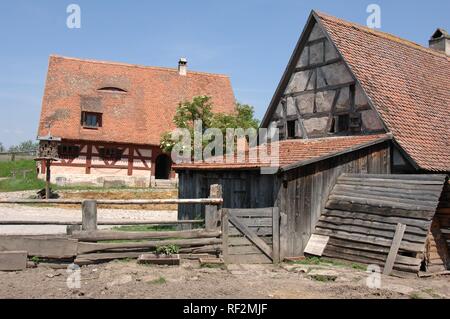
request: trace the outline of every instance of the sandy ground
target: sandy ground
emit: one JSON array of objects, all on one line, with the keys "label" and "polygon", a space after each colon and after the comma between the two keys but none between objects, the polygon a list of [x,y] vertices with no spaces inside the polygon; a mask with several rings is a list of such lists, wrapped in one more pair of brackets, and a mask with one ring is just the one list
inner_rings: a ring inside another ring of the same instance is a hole
[{"label": "sandy ground", "polygon": [[[0,273],[0,298],[215,298],[228,299],[265,298],[284,299],[337,298],[450,298],[450,282],[449,277],[422,279],[404,279],[382,276],[380,289],[371,289],[366,285],[368,274],[363,271],[349,268],[331,267],[282,265],[281,267],[269,265],[229,265],[228,269],[208,268],[200,268],[197,261],[184,261],[180,267],[170,267],[139,265],[134,261],[116,261],[106,264],[85,266],[80,269],[80,286],[72,289],[68,288],[67,281],[74,283],[78,275],[73,273],[69,274],[66,269],[57,270],[41,267],[20,272]],[[335,281],[324,282],[314,278],[318,274],[335,274]]]}]

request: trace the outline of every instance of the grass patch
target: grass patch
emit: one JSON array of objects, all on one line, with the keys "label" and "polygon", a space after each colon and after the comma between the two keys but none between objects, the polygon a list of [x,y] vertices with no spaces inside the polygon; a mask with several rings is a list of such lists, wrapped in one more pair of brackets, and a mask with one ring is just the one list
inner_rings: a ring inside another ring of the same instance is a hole
[{"label": "grass patch", "polygon": [[302,260],[295,261],[289,262],[293,264],[304,265],[318,265],[322,262],[320,257],[309,257]]},{"label": "grass patch", "polygon": [[166,279],[165,278],[161,276],[162,277],[160,277],[157,279],[149,282],[149,284],[160,285],[161,285],[166,283]]},{"label": "grass patch", "polygon": [[352,263],[351,266],[353,269],[358,270],[365,271],[367,270],[367,266],[362,264]]},{"label": "grass patch", "polygon": [[[41,189],[45,187],[45,182],[37,178],[36,169],[36,165],[34,160],[19,160],[21,161],[7,162],[0,162],[0,177],[6,177],[7,179],[0,181],[0,192],[8,192],[28,190],[36,190]],[[29,170],[24,177],[22,170]],[[13,171],[16,171],[17,173],[15,178],[12,177]]]},{"label": "grass patch", "polygon": [[356,270],[361,270],[365,271],[367,268],[367,266],[361,264],[348,262],[329,259],[318,257],[309,257],[302,260],[301,260],[290,262],[291,264],[306,265],[325,265],[323,266],[329,265],[337,267],[348,267],[352,268]]},{"label": "grass patch", "polygon": [[313,280],[321,282],[333,282],[338,278],[335,276],[323,275],[319,275],[320,274],[316,275],[312,275],[310,276]]},{"label": "grass patch", "polygon": [[132,225],[128,226],[124,226],[114,227],[113,229],[114,231],[133,232],[146,232],[167,231],[174,231],[176,230],[176,226],[170,225]]},{"label": "grass patch", "polygon": [[[34,173],[36,170],[36,164],[34,160],[20,160],[18,161],[12,161],[0,162],[0,177],[12,177],[12,172],[14,171],[27,170],[32,170]],[[20,176],[20,171],[19,174]]]},{"label": "grass patch", "polygon": [[226,270],[226,266],[223,264],[208,263],[204,263],[203,265],[202,263],[200,267],[203,268],[217,269]]},{"label": "grass patch", "polygon": [[421,295],[419,293],[413,292],[415,293],[412,293],[409,295],[410,299],[423,299]]}]

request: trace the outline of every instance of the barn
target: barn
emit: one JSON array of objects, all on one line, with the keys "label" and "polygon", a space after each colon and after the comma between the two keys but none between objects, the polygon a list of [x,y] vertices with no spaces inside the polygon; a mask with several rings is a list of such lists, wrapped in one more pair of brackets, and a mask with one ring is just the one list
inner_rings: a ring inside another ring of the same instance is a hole
[{"label": "barn", "polygon": [[[229,77],[224,75],[199,72],[188,70],[186,58],[180,59],[178,69],[79,59],[51,55],[50,59],[39,124],[38,135],[42,139],[51,136],[61,140],[58,147],[58,161],[52,164],[51,182],[64,185],[83,184],[102,186],[114,185],[118,186],[147,187],[156,183],[165,184],[167,180],[173,180],[177,177],[171,167],[172,163],[171,158],[160,150],[160,139],[162,134],[174,128],[173,117],[180,102],[189,101],[195,96],[206,95],[211,96],[215,112],[232,113],[235,109],[235,100]],[[45,161],[41,161],[40,177],[44,177],[46,173]]]},{"label": "barn", "polygon": [[[179,198],[207,197],[210,184],[223,185],[224,207],[234,209],[278,208],[280,215],[279,253],[281,258],[305,255],[311,237],[326,236],[327,240],[321,255],[363,263],[384,265],[399,224],[406,226],[394,267],[394,271],[413,272],[425,269],[439,271],[449,268],[450,202],[448,176],[450,172],[450,82],[449,35],[439,28],[430,39],[430,48],[321,13],[313,11],[310,16],[264,117],[262,127],[277,126],[280,132],[279,149],[279,168],[272,174],[263,174],[264,163],[256,163],[248,158],[241,163],[219,162],[177,164],[175,168],[179,174]],[[179,211],[180,219],[191,219],[203,214],[200,207],[181,207]]]}]

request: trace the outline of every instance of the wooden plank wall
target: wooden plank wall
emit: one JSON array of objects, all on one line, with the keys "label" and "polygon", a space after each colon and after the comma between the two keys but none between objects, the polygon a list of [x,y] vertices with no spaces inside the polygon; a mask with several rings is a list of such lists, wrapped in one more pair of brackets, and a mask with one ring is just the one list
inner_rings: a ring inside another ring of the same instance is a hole
[{"label": "wooden plank wall", "polygon": [[[179,198],[207,198],[209,195],[209,189],[211,185],[216,184],[222,185],[224,202],[223,208],[258,208],[273,207],[274,201],[273,195],[274,179],[274,175],[261,175],[259,170],[239,171],[195,171],[183,170],[179,172]],[[201,205],[179,205],[178,216],[178,220],[187,220],[199,218],[204,216],[204,207]]]},{"label": "wooden plank wall", "polygon": [[444,271],[450,269],[450,181],[447,181],[444,188],[435,217],[432,224],[428,237],[426,253],[427,271],[434,272]]},{"label": "wooden plank wall", "polygon": [[329,197],[323,213],[316,226],[314,234],[331,237],[322,256],[341,259],[366,264],[376,264],[383,267],[391,248],[397,224],[407,225],[400,245],[400,250],[395,259],[394,269],[398,271],[418,273],[423,259],[423,254],[430,227],[438,205],[446,177],[442,175],[387,175],[365,174],[343,174],[339,178]]},{"label": "wooden plank wall", "polygon": [[334,158],[315,163],[287,172],[278,182],[276,187],[278,191],[276,205],[280,208],[280,212],[287,221],[281,225],[280,233],[281,257],[302,256],[307,243],[326,203],[327,199],[339,176],[343,173],[362,173],[385,174],[390,173],[390,152],[388,142]]}]

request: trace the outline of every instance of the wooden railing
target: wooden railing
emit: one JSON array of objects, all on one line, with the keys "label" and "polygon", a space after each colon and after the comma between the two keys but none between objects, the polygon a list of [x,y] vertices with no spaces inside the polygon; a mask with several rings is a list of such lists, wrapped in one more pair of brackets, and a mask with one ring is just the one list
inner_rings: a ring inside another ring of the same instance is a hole
[{"label": "wooden railing", "polygon": [[[160,246],[175,244],[180,248],[180,253],[187,255],[210,254],[218,256],[222,249],[222,241],[221,220],[223,199],[221,185],[211,185],[210,198],[196,199],[160,199],[138,200],[68,200],[60,199],[38,200],[0,200],[0,204],[38,204],[67,205],[80,204],[82,215],[81,221],[63,221],[51,220],[47,221],[25,220],[16,220],[0,221],[0,225],[67,225],[67,235],[46,235],[32,236],[28,235],[16,236],[0,235],[0,246],[6,251],[25,251],[29,257],[34,256],[47,259],[61,259],[74,258],[75,263],[84,264],[123,258],[136,258],[145,251],[152,251]],[[200,204],[205,205],[205,218],[200,220],[153,221],[147,220],[102,221],[98,222],[97,206],[106,204],[124,205],[167,204]],[[187,229],[172,231],[124,231],[98,230],[98,225],[196,225],[205,225],[196,229]],[[109,241],[121,241],[123,240],[130,241],[123,243],[119,242],[115,243]]]}]

